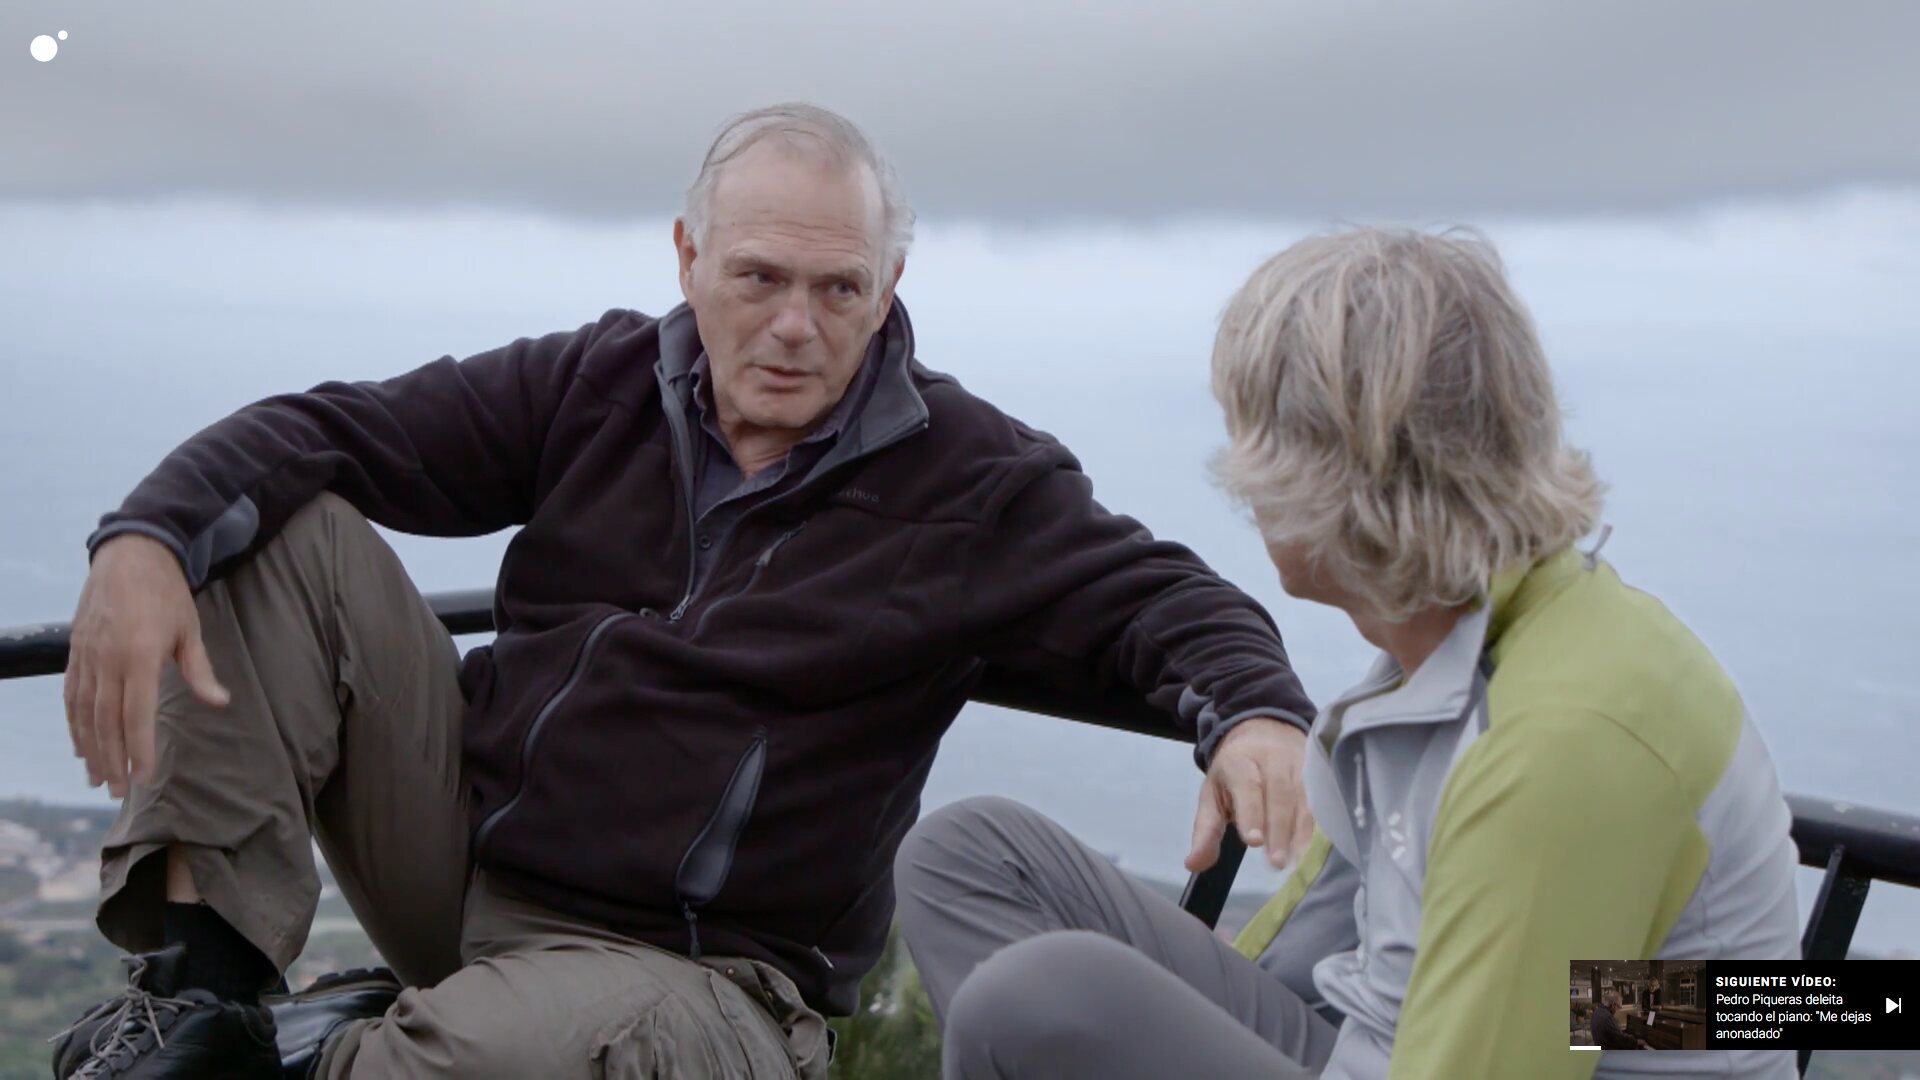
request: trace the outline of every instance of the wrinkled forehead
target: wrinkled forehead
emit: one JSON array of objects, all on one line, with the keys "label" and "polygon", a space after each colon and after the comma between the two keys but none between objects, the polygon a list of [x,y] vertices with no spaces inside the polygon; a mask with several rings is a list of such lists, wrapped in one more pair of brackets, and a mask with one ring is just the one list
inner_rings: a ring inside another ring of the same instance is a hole
[{"label": "wrinkled forehead", "polygon": [[740,254],[764,260],[801,260],[828,269],[851,261],[870,272],[884,242],[884,204],[876,177],[864,164],[844,161],[825,153],[787,145],[783,139],[769,139],[753,146],[725,166],[717,179],[710,206],[710,247],[725,255]]}]

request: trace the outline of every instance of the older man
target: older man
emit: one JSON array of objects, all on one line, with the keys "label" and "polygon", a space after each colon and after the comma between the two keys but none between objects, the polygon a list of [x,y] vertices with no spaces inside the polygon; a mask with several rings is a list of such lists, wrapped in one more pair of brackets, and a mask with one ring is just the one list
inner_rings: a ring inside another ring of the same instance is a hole
[{"label": "older man", "polygon": [[[1267,615],[1188,552],[1101,508],[1069,452],[919,364],[908,314],[895,298],[913,222],[891,171],[853,125],[820,109],[787,105],[739,117],[719,134],[673,231],[686,305],[656,319],[619,309],[584,327],[425,367],[382,383],[332,384],[251,405],[194,437],[162,462],[94,536],[66,688],[72,737],[93,778],[127,800],[105,850],[100,928],[137,956],[130,988],[80,1022],[57,1050],[60,1075],[277,1077],[274,1019],[319,1043],[312,1076],[823,1076],[830,1049],[822,1013],[847,1013],[884,940],[894,903],[890,869],[941,737],[986,664],[1138,689],[1197,740],[1210,807],[1232,806],[1250,840],[1284,850],[1311,832],[1296,790],[1310,708]],[[414,534],[473,535],[520,525],[499,573],[496,640],[463,661],[368,520]],[[266,1010],[259,997],[302,949],[316,901],[314,839],[405,992],[350,981]]]}]

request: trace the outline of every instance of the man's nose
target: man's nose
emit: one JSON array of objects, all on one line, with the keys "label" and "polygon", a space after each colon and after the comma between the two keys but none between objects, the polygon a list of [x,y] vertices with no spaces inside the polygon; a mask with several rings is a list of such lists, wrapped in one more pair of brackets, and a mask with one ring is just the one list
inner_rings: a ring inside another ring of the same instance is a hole
[{"label": "man's nose", "polygon": [[789,289],[781,300],[781,305],[772,323],[771,332],[787,348],[798,348],[809,344],[818,334],[810,296],[804,288]]}]

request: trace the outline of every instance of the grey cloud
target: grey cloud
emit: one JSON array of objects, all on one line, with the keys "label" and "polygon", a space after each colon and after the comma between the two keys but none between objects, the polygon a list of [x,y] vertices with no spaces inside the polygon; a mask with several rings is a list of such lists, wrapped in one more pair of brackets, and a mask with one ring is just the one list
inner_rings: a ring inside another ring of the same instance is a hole
[{"label": "grey cloud", "polygon": [[[459,1],[260,4],[257,0],[57,3],[29,0],[0,14],[0,197],[113,198],[210,193],[271,200],[416,207],[468,203],[598,219],[673,209],[714,126],[729,113],[773,100],[805,97],[862,121],[898,161],[925,214],[1010,218],[1187,214],[1428,215],[1602,211],[1843,185],[1920,182],[1918,4],[1905,0],[1816,5],[1800,0],[1386,3],[1381,0],[1228,0],[1199,4],[1001,0],[939,5],[861,0],[803,5],[765,0],[659,7],[614,0],[483,6]],[[60,28],[70,33],[53,63],[29,59],[27,40]]]}]

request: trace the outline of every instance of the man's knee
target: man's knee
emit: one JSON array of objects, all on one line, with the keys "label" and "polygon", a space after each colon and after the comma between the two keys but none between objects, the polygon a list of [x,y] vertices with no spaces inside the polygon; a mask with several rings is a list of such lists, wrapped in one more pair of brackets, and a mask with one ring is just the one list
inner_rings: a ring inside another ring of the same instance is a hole
[{"label": "man's knee", "polygon": [[264,603],[277,608],[289,602],[288,589],[305,599],[344,602],[349,611],[414,613],[416,591],[398,555],[364,515],[343,497],[325,491],[295,511],[255,555],[238,563],[231,576],[239,585],[232,591],[235,606]]},{"label": "man's knee", "polygon": [[978,875],[966,873],[966,867],[979,865],[983,858],[997,862],[1012,850],[1006,841],[1011,823],[1038,816],[1037,812],[1015,801],[997,796],[976,796],[953,802],[923,817],[910,831],[897,850],[894,862],[895,883],[903,920],[917,919],[917,903],[939,897],[956,878],[972,879]]},{"label": "man's knee", "polygon": [[897,852],[895,862],[896,873],[912,877],[970,857],[984,850],[998,851],[1010,845],[998,842],[1006,839],[1013,823],[1038,818],[1038,812],[1016,801],[998,796],[973,796],[944,806],[923,817],[910,831]]},{"label": "man's knee", "polygon": [[370,521],[346,499],[333,492],[323,492],[295,511],[274,538],[284,544],[301,545],[305,542],[316,542],[327,549],[342,543],[355,544],[379,539]]},{"label": "man's knee", "polygon": [[949,1008],[944,1036],[962,1059],[1039,1066],[1050,1060],[1071,1061],[1088,1046],[1113,1038],[1114,1017],[1102,1001],[1114,992],[1122,993],[1152,959],[1113,938],[1090,931],[1052,931],[1005,947],[984,962],[964,981]]},{"label": "man's knee", "polygon": [[[259,549],[257,553],[236,563],[229,578],[235,580],[278,583],[290,578],[317,581],[333,580],[339,567],[357,561],[353,552],[390,550],[364,515],[345,499],[330,492],[323,492],[295,511]],[[227,590],[217,581],[215,587],[200,593],[199,599],[203,613],[207,612],[211,597]],[[241,604],[257,586],[250,584],[235,590],[234,601]],[[223,558],[230,552],[214,551],[211,558]],[[232,544],[243,540],[230,535],[224,542]]]}]

